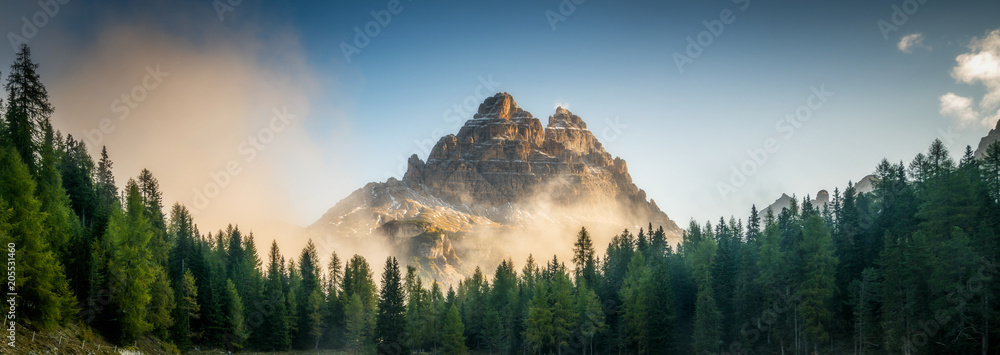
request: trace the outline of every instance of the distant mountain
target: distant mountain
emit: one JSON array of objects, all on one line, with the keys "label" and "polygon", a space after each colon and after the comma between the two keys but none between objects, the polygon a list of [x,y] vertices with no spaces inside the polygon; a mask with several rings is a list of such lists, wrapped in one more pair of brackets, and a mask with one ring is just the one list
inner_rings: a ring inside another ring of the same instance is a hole
[{"label": "distant mountain", "polygon": [[430,259],[436,274],[452,274],[461,268],[459,259],[468,252],[452,246],[454,239],[476,234],[496,234],[552,224],[578,228],[600,224],[638,229],[649,224],[663,227],[666,235],[676,240],[683,231],[632,182],[625,161],[608,153],[580,117],[561,107],[550,117],[546,126],[528,112],[518,107],[511,95],[501,92],[485,100],[476,113],[457,133],[442,137],[433,148],[425,162],[415,155],[409,158],[407,171],[401,180],[392,178],[384,182],[367,184],[336,204],[308,229],[318,238],[360,237],[375,234],[386,236],[414,257]]},{"label": "distant mountain", "polygon": [[[787,208],[791,206],[792,197],[785,194],[781,196],[770,205],[760,210],[759,214],[764,215],[769,208],[776,217],[779,214],[783,208]],[[874,190],[875,175],[867,175],[857,182],[854,186],[856,193],[866,193]],[[819,191],[815,194],[815,198],[810,201],[815,208],[822,209],[824,205],[830,202],[829,192],[825,189]],[[799,201],[800,205],[801,207],[801,201]]]},{"label": "distant mountain", "polygon": [[998,121],[996,127],[989,132],[986,136],[981,139],[977,149],[975,150],[974,154],[976,158],[981,158],[985,154],[986,150],[991,144],[995,142],[1000,141],[1000,121]]}]

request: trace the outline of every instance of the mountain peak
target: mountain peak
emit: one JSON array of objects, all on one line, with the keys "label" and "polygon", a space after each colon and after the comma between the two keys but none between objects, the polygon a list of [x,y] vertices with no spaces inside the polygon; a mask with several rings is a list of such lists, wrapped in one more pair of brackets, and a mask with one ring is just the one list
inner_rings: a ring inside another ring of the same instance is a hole
[{"label": "mountain peak", "polygon": [[554,115],[550,116],[547,128],[552,128],[577,129],[586,130],[587,128],[586,123],[578,116],[573,114],[568,109],[558,106]]},{"label": "mountain peak", "polygon": [[1000,141],[1000,121],[998,121],[996,127],[989,132],[986,136],[982,138],[974,154],[976,158],[980,158],[984,156],[988,147],[995,142]]},{"label": "mountain peak", "polygon": [[506,92],[500,92],[491,97],[485,99],[483,103],[479,107],[478,111],[473,117],[477,119],[488,118],[510,119],[515,117],[530,116],[527,112],[519,108],[511,95]]}]

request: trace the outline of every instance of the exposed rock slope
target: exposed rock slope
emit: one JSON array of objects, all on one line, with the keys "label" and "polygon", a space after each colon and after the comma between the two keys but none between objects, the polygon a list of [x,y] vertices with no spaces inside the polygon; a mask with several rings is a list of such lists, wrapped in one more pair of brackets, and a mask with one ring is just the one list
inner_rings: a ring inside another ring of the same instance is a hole
[{"label": "exposed rock slope", "polygon": [[479,261],[504,258],[504,236],[511,233],[542,234],[543,227],[561,226],[557,234],[573,234],[581,227],[605,226],[609,234],[624,228],[636,229],[646,225],[662,226],[668,238],[678,239],[682,232],[631,180],[625,160],[609,155],[581,118],[560,106],[543,127],[540,120],[517,106],[510,94],[500,93],[483,101],[476,114],[456,133],[441,137],[425,161],[414,155],[409,158],[407,171],[401,180],[391,178],[384,182],[367,184],[339,202],[309,228],[312,238],[327,241],[345,238],[361,241],[373,234],[381,236],[401,253],[440,281],[455,281],[463,272],[461,258],[474,258]]},{"label": "exposed rock slope", "polygon": [[[560,107],[543,128],[541,121],[519,107],[508,93],[498,93],[481,104],[477,113],[457,133],[442,137],[432,150],[426,162],[414,155],[409,158],[408,168],[402,180],[392,178],[382,183],[370,183],[338,203],[310,228],[331,236],[351,236],[369,234],[388,221],[414,219],[428,221],[443,231],[464,232],[481,227],[514,226],[542,221],[583,223],[594,218],[624,217],[625,226],[641,226],[649,222],[663,226],[668,235],[680,236],[680,229],[631,180],[625,161],[607,153],[580,117]],[[610,216],[587,216],[589,207],[597,208]],[[607,209],[611,205],[618,211]]]}]

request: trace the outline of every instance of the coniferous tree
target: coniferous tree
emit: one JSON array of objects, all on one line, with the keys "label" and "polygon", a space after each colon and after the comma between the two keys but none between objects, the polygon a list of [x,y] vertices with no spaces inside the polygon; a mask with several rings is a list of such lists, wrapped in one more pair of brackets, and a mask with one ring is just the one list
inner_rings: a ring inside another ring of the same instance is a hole
[{"label": "coniferous tree", "polygon": [[41,205],[34,195],[35,185],[27,169],[14,149],[0,145],[0,197],[5,203],[4,212],[8,225],[1,241],[5,247],[11,243],[16,246],[17,284],[21,286],[15,291],[23,302],[19,304],[27,319],[32,319],[44,328],[50,328],[68,319],[73,313],[73,298],[61,264],[47,242],[44,214],[41,210]]},{"label": "coniferous tree", "polygon": [[225,336],[227,348],[231,351],[242,349],[246,344],[249,334],[244,317],[244,305],[235,285],[231,280],[227,279],[225,289],[224,306],[228,324],[228,328]]},{"label": "coniferous tree", "polygon": [[815,213],[810,213],[804,220],[804,236],[802,245],[803,253],[806,257],[805,268],[801,270],[805,278],[799,289],[802,301],[799,306],[799,311],[805,322],[805,331],[807,339],[813,344],[814,352],[818,352],[819,343],[825,343],[830,336],[825,325],[831,315],[829,304],[834,294],[835,282],[835,271],[837,260],[833,253],[829,232],[825,227],[823,219]]},{"label": "coniferous tree", "polygon": [[493,279],[493,286],[490,291],[488,308],[497,312],[498,322],[492,330],[499,330],[499,333],[493,332],[495,342],[501,353],[506,353],[515,347],[518,334],[517,325],[523,323],[518,315],[518,281],[513,262],[509,260],[503,260],[497,267]]},{"label": "coniferous tree", "polygon": [[[367,261],[361,255],[354,255],[346,264],[340,295],[342,302],[345,306],[345,328],[348,345],[353,341],[362,341],[360,347],[367,347],[369,341],[373,339],[373,333],[375,325],[375,310],[378,297],[373,278],[373,274]],[[356,309],[358,313],[352,315],[349,303],[353,301],[352,296],[357,296],[360,306]]]},{"label": "coniferous tree", "polygon": [[119,203],[118,194],[118,189],[115,183],[115,178],[112,172],[113,163],[109,158],[106,147],[102,147],[101,158],[98,163],[95,179],[95,184],[96,204],[94,225],[92,229],[93,236],[103,236],[108,222],[115,205]]},{"label": "coniferous tree", "polygon": [[570,338],[577,327],[578,316],[572,293],[573,291],[573,286],[566,271],[564,266],[555,274],[551,282],[551,291],[549,296],[550,308],[552,311],[552,321],[553,329],[552,338],[553,344],[556,348],[556,352],[561,354],[563,349],[569,346],[569,342]]},{"label": "coniferous tree", "polygon": [[262,301],[265,305],[263,315],[262,329],[258,335],[262,338],[260,342],[262,350],[289,350],[290,344],[285,298],[283,288],[282,258],[277,243],[273,241],[269,253],[269,259],[267,279],[264,289]]},{"label": "coniferous tree", "polygon": [[987,187],[987,190],[994,203],[1000,203],[1000,142],[995,142],[988,146],[981,160],[981,164],[980,165],[983,170],[984,181]]},{"label": "coniferous tree", "polygon": [[650,306],[652,302],[650,298],[651,275],[642,252],[636,252],[630,262],[626,278],[621,290],[622,308],[622,319],[627,335],[629,347],[634,349],[641,354],[649,352],[649,342],[651,329],[649,325]]},{"label": "coniferous tree", "polygon": [[77,239],[82,230],[78,220],[71,207],[69,197],[63,187],[62,178],[59,171],[59,159],[55,134],[49,121],[46,117],[40,124],[43,138],[39,147],[39,164],[36,181],[37,185],[36,194],[41,205],[41,211],[46,215],[45,224],[48,230],[49,245],[60,260],[68,260],[70,256],[70,242]]},{"label": "coniferous tree", "polygon": [[856,353],[861,354],[865,353],[878,344],[878,320],[876,311],[879,299],[879,292],[878,271],[874,268],[866,268],[863,272],[862,276],[859,280],[855,280],[850,287],[852,297],[849,304],[852,306],[854,321],[854,349]]},{"label": "coniferous tree", "polygon": [[694,277],[697,283],[697,294],[693,342],[695,352],[700,353],[718,352],[722,341],[721,327],[722,315],[717,306],[712,279],[712,270],[717,246],[715,240],[707,238],[700,242],[692,257]]},{"label": "coniferous tree", "polygon": [[41,126],[43,122],[47,121],[53,110],[49,100],[47,91],[41,81],[37,71],[38,65],[31,60],[31,51],[27,44],[21,44],[16,55],[4,87],[8,95],[3,130],[0,134],[4,140],[10,143],[33,178],[38,171],[38,155],[42,137]]},{"label": "coniferous tree", "polygon": [[173,338],[177,345],[182,350],[189,350],[192,346],[192,340],[198,336],[191,329],[191,320],[199,318],[200,307],[197,301],[197,287],[192,273],[189,268],[185,272],[180,283],[177,288],[178,296],[178,305],[176,309]]},{"label": "coniferous tree", "polygon": [[375,338],[378,352],[384,354],[396,354],[409,353],[406,344],[406,312],[404,295],[398,263],[394,256],[386,259],[384,271],[382,275],[382,285],[377,308]]},{"label": "coniferous tree", "polygon": [[597,268],[594,248],[592,239],[587,229],[582,227],[573,246],[574,255],[573,262],[575,266],[574,275],[576,281],[578,284],[582,278],[589,284],[597,284]]},{"label": "coniferous tree", "polygon": [[483,342],[491,354],[500,347],[503,341],[504,332],[499,313],[496,309],[489,308],[485,313],[483,323]]},{"label": "coniferous tree", "polygon": [[320,265],[318,253],[313,243],[310,239],[299,258],[299,273],[301,281],[296,293],[296,299],[298,303],[298,347],[305,349],[314,349],[318,346],[319,338],[323,331],[322,316],[324,312],[321,295]]},{"label": "coniferous tree", "polygon": [[456,305],[450,305],[447,311],[442,327],[442,353],[448,355],[462,355],[467,354],[468,350],[465,344],[464,331],[464,327]]},{"label": "coniferous tree", "polygon": [[104,286],[110,291],[112,300],[115,306],[114,312],[121,338],[126,341],[132,341],[152,330],[154,325],[149,322],[149,308],[152,298],[151,291],[157,280],[157,276],[150,251],[147,245],[152,237],[151,227],[146,215],[145,209],[137,183],[131,179],[127,184],[124,208],[115,208],[110,218],[101,248],[102,254],[106,255],[105,266],[107,282]]},{"label": "coniferous tree", "polygon": [[578,286],[575,303],[578,314],[579,334],[587,343],[582,344],[581,353],[594,353],[593,344],[593,340],[596,335],[606,330],[605,316],[604,312],[596,293],[584,282]]},{"label": "coniferous tree", "polygon": [[366,347],[368,334],[368,322],[365,310],[359,294],[352,294],[348,299],[345,309],[346,347],[354,353],[360,353]]},{"label": "coniferous tree", "polygon": [[333,252],[328,267],[328,273],[326,289],[326,316],[325,320],[326,328],[326,332],[324,336],[327,345],[335,348],[343,347],[344,327],[344,308],[345,306],[340,297],[340,288],[342,284],[343,276],[344,272],[342,262],[336,252]]},{"label": "coniferous tree", "polygon": [[407,337],[406,341],[408,349],[421,349],[430,344],[429,340],[433,338],[433,332],[431,328],[433,325],[433,316],[431,296],[428,290],[424,289],[421,278],[417,275],[417,271],[415,267],[411,266],[407,266],[407,272],[404,285],[406,297],[406,333]]}]

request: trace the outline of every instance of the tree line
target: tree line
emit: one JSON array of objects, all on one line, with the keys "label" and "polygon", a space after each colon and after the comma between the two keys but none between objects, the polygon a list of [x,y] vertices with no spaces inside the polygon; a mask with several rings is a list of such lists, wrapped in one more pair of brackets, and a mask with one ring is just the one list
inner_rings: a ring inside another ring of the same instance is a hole
[{"label": "tree line", "polygon": [[808,196],[776,214],[751,208],[747,219],[720,218],[715,224],[691,222],[680,242],[668,241],[662,228],[648,227],[615,235],[600,256],[589,232],[582,227],[572,247],[573,260],[529,258],[518,268],[511,259],[502,261],[490,275],[479,268],[455,286],[422,279],[416,269],[387,257],[376,285],[375,268],[360,254],[343,261],[334,251],[324,266],[312,241],[298,254],[286,259],[274,241],[263,256],[257,250],[254,235],[235,226],[202,234],[188,209],[177,203],[165,211],[157,179],[146,169],[119,188],[105,146],[95,163],[84,142],[54,130],[49,118],[53,110],[27,46],[22,45],[4,83],[7,97],[0,105],[0,243],[16,245],[18,316],[24,326],[45,330],[78,321],[123,345],[147,336],[167,340],[183,351],[199,348],[257,351],[341,349],[354,353],[532,353],[701,353],[991,353],[1000,348],[997,270],[1000,227],[1000,143],[990,146],[983,158],[975,159],[969,146],[958,163],[939,140],[908,165],[883,161],[875,168],[874,191],[859,193],[850,183],[827,204],[815,207]]}]

